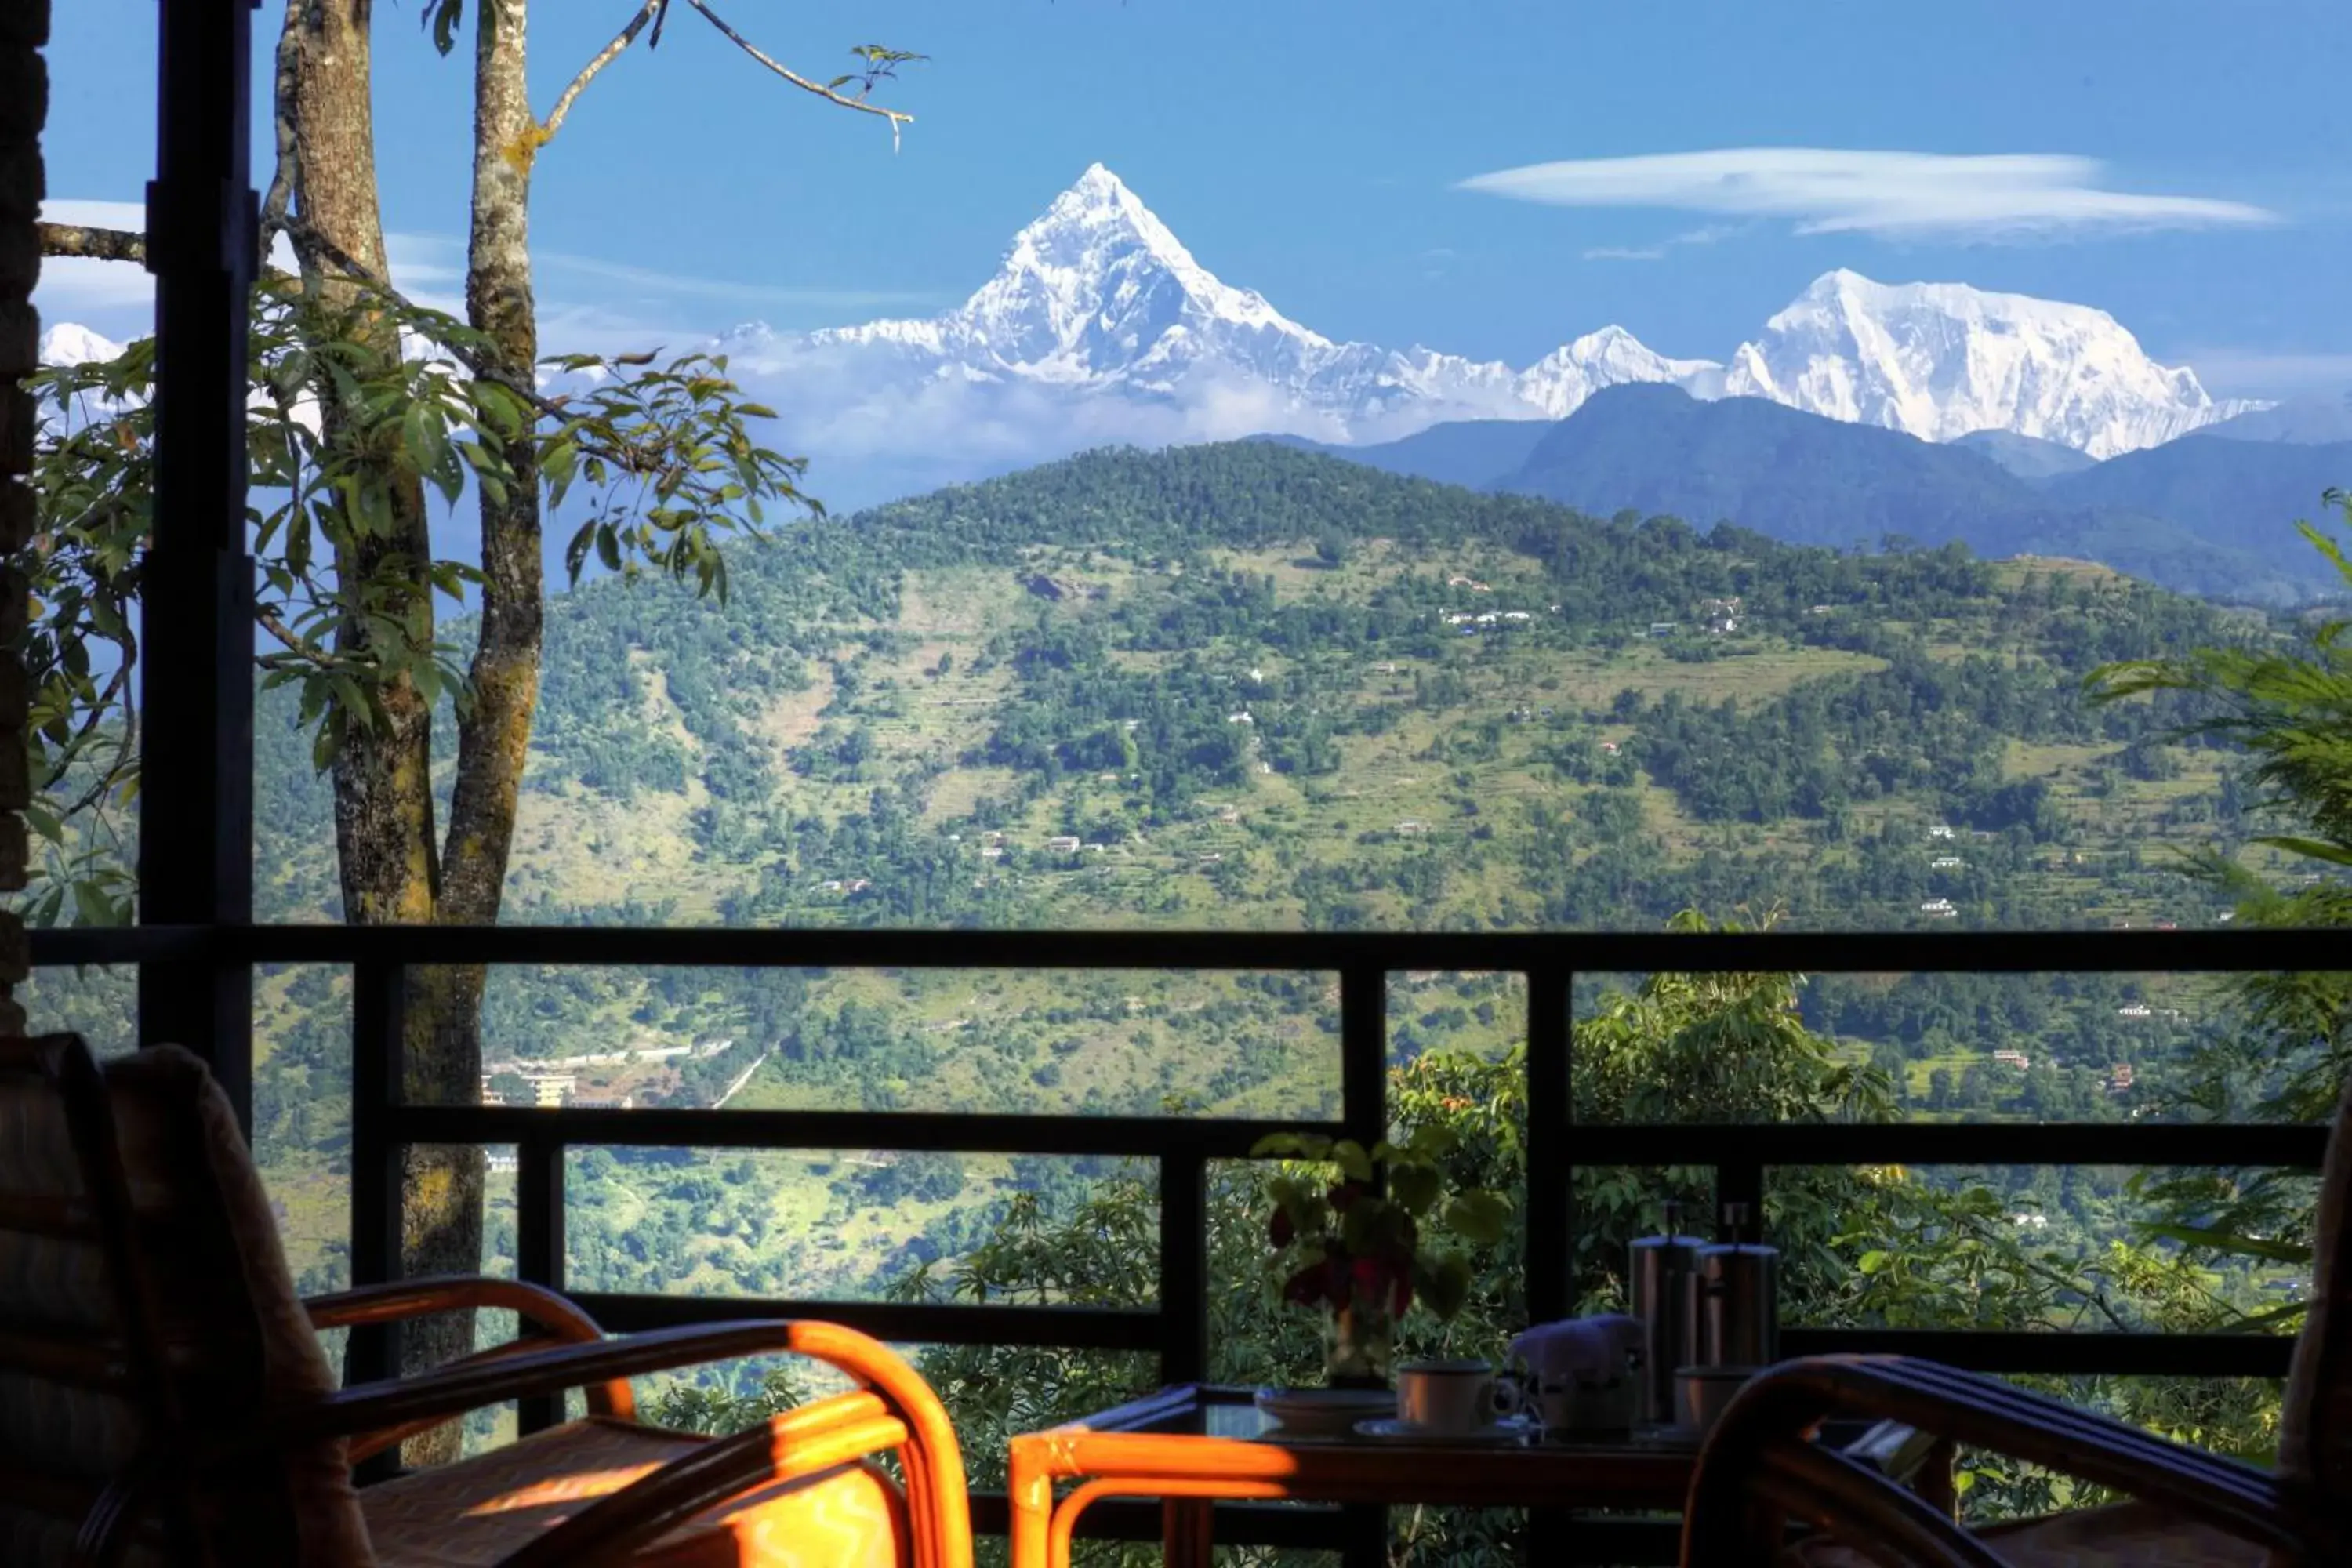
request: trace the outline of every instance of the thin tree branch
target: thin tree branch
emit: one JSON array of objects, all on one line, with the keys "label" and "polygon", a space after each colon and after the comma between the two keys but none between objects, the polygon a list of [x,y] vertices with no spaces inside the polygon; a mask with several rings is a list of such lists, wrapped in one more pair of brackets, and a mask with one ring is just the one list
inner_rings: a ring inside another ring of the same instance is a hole
[{"label": "thin tree branch", "polygon": [[300,47],[299,19],[306,0],[288,0],[287,11],[276,53],[273,93],[276,161],[272,180],[260,206],[257,237],[257,265],[267,268],[276,238],[287,226],[298,161],[295,106],[299,100],[297,78]]},{"label": "thin tree branch", "polygon": [[756,61],[792,84],[840,107],[885,118],[890,124],[896,148],[901,128],[914,120],[913,115],[845,95],[828,86],[802,76],[760,50],[719,16],[705,0],[688,0],[720,33]]},{"label": "thin tree branch", "polygon": [[93,258],[144,264],[147,257],[147,241],[143,232],[44,222],[35,225],[42,255],[51,257]]},{"label": "thin tree branch", "polygon": [[579,72],[559,98],[541,126],[542,138],[551,138],[560,130],[575,100],[598,73],[625,50],[646,26],[661,14],[667,0],[646,0],[627,25]]},{"label": "thin tree branch", "polygon": [[300,659],[315,665],[322,666],[329,662],[326,652],[286,626],[275,612],[265,608],[256,608],[256,623]]},{"label": "thin tree branch", "polygon": [[124,690],[131,663],[128,659],[119,661],[114,674],[106,688],[91,705],[83,721],[56,753],[60,760],[37,787],[35,793],[45,794],[58,784],[71,769],[82,745],[111,710],[114,700]]}]

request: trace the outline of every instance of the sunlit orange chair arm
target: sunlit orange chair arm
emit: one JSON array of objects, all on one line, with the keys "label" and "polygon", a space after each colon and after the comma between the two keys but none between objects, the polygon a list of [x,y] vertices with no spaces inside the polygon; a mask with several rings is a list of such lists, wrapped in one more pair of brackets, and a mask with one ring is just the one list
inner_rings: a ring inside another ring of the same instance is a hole
[{"label": "sunlit orange chair arm", "polygon": [[[570,1300],[546,1288],[517,1280],[480,1276],[436,1276],[357,1287],[343,1291],[304,1299],[301,1303],[315,1331],[344,1329],[394,1322],[444,1312],[481,1309],[513,1310],[526,1328],[523,1336],[450,1363],[457,1365],[508,1359],[555,1343],[601,1342],[604,1333],[592,1317]],[[388,1428],[353,1436],[349,1458],[354,1464],[454,1418],[455,1415],[411,1420]],[[634,1395],[626,1379],[614,1378],[587,1384],[584,1390],[588,1412],[627,1419],[635,1417]]]}]

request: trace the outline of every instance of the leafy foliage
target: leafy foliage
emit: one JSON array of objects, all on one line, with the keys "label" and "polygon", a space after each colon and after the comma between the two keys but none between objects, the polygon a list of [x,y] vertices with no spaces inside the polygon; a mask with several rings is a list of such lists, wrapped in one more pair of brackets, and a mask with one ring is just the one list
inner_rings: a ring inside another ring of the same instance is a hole
[{"label": "leafy foliage", "polygon": [[[551,398],[467,367],[487,363],[486,340],[457,320],[369,291],[349,308],[326,305],[276,275],[255,289],[247,428],[261,686],[294,689],[315,768],[326,768],[348,736],[384,722],[381,694],[398,682],[465,706],[463,649],[436,627],[435,598],[459,603],[480,573],[464,561],[433,558],[426,540],[396,538],[394,491],[421,484],[453,504],[473,485],[494,497],[531,472],[555,511],[571,497],[585,514],[570,551],[575,578],[589,551],[625,578],[649,570],[725,596],[724,537],[758,532],[771,505],[812,505],[796,487],[803,465],[759,445],[751,426],[770,411],[740,396],[721,359],[692,353],[655,368],[646,355],[560,357],[550,367],[587,389]],[[140,340],[115,360],[44,371],[31,382],[42,420],[33,475],[44,527],[21,559],[40,608],[17,646],[32,684],[33,828],[47,847],[44,877],[28,911],[35,921],[120,920],[127,910],[129,846],[110,815],[134,797],[138,778],[136,604],[144,583],[154,491],[153,340]],[[374,565],[363,577],[351,572],[368,542]],[[407,353],[381,349],[396,333]]]}]

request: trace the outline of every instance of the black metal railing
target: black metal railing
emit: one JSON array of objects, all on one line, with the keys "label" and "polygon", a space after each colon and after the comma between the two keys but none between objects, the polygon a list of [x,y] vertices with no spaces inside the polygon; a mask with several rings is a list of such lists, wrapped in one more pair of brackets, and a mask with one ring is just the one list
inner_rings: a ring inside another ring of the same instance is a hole
[{"label": "black metal railing", "polygon": [[[407,1104],[401,1094],[404,980],[409,967],[457,964],[609,967],[1310,971],[1339,975],[1341,1115],[1307,1129],[1371,1140],[1388,1125],[1386,976],[1404,970],[1518,973],[1528,987],[1526,1301],[1532,1320],[1571,1310],[1572,1175],[1580,1165],[1711,1166],[1720,1199],[1759,1205],[1772,1166],[1875,1164],[2317,1167],[2326,1129],[2270,1125],[1933,1123],[1762,1125],[1577,1123],[1572,1114],[1574,975],[1670,972],[1915,973],[2271,972],[2340,966],[2341,941],[2328,932],[1766,933],[1514,933],[1085,932],[326,926],[50,931],[33,933],[35,963],[168,964],[174,973],[242,972],[257,963],[348,964],[353,974],[350,1264],[355,1284],[393,1278],[398,1266],[401,1152],[415,1144],[513,1145],[517,1157],[517,1273],[529,1281],[565,1289],[564,1173],[568,1151],[603,1145],[707,1149],[923,1151],[1141,1157],[1157,1163],[1160,1195],[1158,1305],[1145,1310],[599,1294],[580,1297],[599,1320],[619,1331],[751,1314],[828,1317],[901,1342],[1027,1344],[1156,1353],[1162,1381],[1200,1380],[1208,1373],[1207,1175],[1210,1161],[1243,1158],[1276,1122],[1170,1117],[670,1109],[553,1109]],[[2281,1336],[1791,1329],[1782,1338],[1788,1352],[1901,1352],[1994,1373],[2284,1377],[2291,1344]],[[1242,1510],[1231,1537],[1296,1544],[1320,1536],[1289,1514]],[[387,1372],[388,1345],[359,1348],[356,1375]],[[980,1499],[976,1520],[1002,1526],[1002,1500]],[[1120,1534],[1149,1522],[1114,1510],[1103,1522]],[[551,1401],[524,1411],[527,1426],[554,1418]]]}]

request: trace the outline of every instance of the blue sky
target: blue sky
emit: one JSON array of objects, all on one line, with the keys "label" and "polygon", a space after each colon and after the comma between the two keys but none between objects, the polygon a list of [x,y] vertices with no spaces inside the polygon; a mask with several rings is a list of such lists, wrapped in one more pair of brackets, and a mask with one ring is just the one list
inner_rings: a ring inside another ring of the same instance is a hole
[{"label": "blue sky", "polygon": [[[1011,233],[1095,159],[1118,171],[1211,268],[1327,334],[1528,362],[1567,338],[1613,321],[1669,354],[1722,356],[1822,269],[1843,265],[1885,279],[1950,279],[2106,307],[2164,360],[2192,363],[2217,393],[2260,395],[2352,388],[2352,178],[2341,87],[2352,75],[2352,8],[2336,0],[1987,0],[1927,6],[1836,3],[1591,5],[1298,0],[909,0],[889,5],[712,3],[768,51],[814,75],[844,68],[846,46],[873,40],[931,54],[886,96],[918,117],[895,155],[886,129],[796,93],[737,52],[680,3],[658,54],[632,51],[593,86],[540,163],[535,235],[551,339],[672,345],[751,316],[795,328],[943,309],[984,279]],[[378,0],[379,107],[387,217],[407,282],[426,294],[450,289],[465,225],[467,61],[436,58],[415,24],[417,0]],[[134,201],[152,163],[152,0],[71,0],[56,16],[50,190],[59,201]],[[630,0],[540,0],[532,44],[540,109],[627,15]],[[137,316],[138,282],[80,271],[58,278],[47,308],[119,332]],[[1754,149],[2076,160],[2014,164],[1756,156]],[[1507,195],[1463,183],[1559,162],[1580,166],[1490,181]],[[278,5],[259,14],[266,55]]]}]

